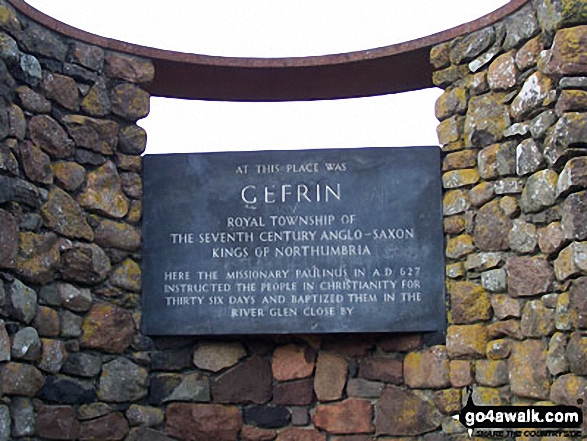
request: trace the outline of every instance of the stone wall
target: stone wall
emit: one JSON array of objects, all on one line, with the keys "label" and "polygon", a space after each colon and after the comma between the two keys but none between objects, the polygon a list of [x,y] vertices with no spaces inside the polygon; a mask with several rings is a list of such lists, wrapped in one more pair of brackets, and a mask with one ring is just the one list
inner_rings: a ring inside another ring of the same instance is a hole
[{"label": "stone wall", "polygon": [[587,402],[587,175],[587,3],[583,1],[536,0],[496,25],[433,48],[430,58],[436,69],[433,81],[445,91],[436,104],[436,115],[441,122],[437,131],[444,152],[443,173],[447,268],[447,289],[450,305],[450,324],[447,331],[446,349],[450,362],[450,377],[453,388],[474,382],[478,401],[488,403],[520,403],[551,402],[576,406]]},{"label": "stone wall", "polygon": [[147,135],[134,123],[148,113],[149,97],[142,87],[154,77],[151,62],[65,38],[18,15],[4,0],[0,2],[0,440],[25,439],[316,441],[468,440],[462,426],[449,417],[460,410],[466,385],[472,386],[476,404],[553,402],[576,405],[579,398],[587,399],[587,169],[587,52],[587,12],[583,1],[538,0],[499,24],[432,49],[435,83],[446,89],[436,107],[444,153],[444,204],[449,305],[446,345],[433,344],[422,335],[275,336],[216,338],[148,338],[140,334],[141,158]]}]

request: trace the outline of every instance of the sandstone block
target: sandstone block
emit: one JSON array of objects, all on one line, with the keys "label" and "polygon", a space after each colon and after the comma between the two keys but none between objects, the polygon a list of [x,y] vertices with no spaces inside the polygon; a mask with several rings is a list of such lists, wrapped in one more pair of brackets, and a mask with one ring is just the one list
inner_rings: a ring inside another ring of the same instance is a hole
[{"label": "sandstone block", "polygon": [[149,94],[133,84],[124,83],[114,87],[110,94],[111,108],[113,113],[123,118],[133,122],[148,115],[149,111]]},{"label": "sandstone block", "polygon": [[476,357],[481,357],[485,355],[485,350],[488,340],[488,333],[486,327],[481,324],[472,324],[470,325],[453,325],[448,327],[446,345],[448,355],[452,358],[461,356]]},{"label": "sandstone block", "polygon": [[550,385],[550,375],[548,372],[546,364],[547,350],[546,344],[541,340],[529,339],[523,342],[514,342],[512,348],[512,353],[508,362],[509,366],[510,386],[513,393],[519,397],[539,399],[547,399],[549,395]]},{"label": "sandstone block", "polygon": [[22,164],[26,175],[31,181],[42,184],[51,184],[53,181],[53,174],[50,165],[51,161],[48,155],[46,154],[39,148],[30,142],[23,142],[19,147],[19,152]]},{"label": "sandstone block", "polygon": [[504,130],[510,126],[510,121],[509,112],[507,106],[501,104],[502,96],[499,94],[485,94],[487,95],[475,96],[470,99],[464,125],[464,137],[467,146],[487,146],[495,143],[502,139]]},{"label": "sandstone block", "polygon": [[38,234],[30,232],[20,232],[20,246],[16,261],[15,272],[27,281],[36,284],[45,284],[50,282],[54,279],[56,271],[60,264],[60,255],[58,238],[55,234],[51,233]]},{"label": "sandstone block", "polygon": [[541,257],[513,257],[507,260],[506,268],[508,275],[508,292],[512,297],[529,296],[548,292],[554,280],[554,274],[550,263],[545,259]]},{"label": "sandstone block", "polygon": [[449,374],[449,361],[445,346],[434,346],[423,351],[409,353],[404,360],[404,373],[405,383],[411,388],[429,388],[431,389],[448,387],[450,383]]},{"label": "sandstone block", "polygon": [[100,219],[95,229],[95,240],[98,245],[105,248],[115,248],[127,251],[135,251],[140,247],[141,241],[141,235],[137,229],[123,222],[118,222],[107,219]]},{"label": "sandstone block", "polygon": [[499,200],[495,200],[486,204],[479,210],[477,214],[474,232],[474,238],[475,244],[481,251],[494,251],[507,250],[509,247],[509,232],[514,224],[508,217],[500,205]]},{"label": "sandstone block", "polygon": [[573,332],[568,342],[566,350],[566,355],[569,365],[571,373],[578,375],[587,375],[587,338],[578,332]]},{"label": "sandstone block", "polygon": [[303,380],[298,380],[275,384],[273,387],[273,402],[278,405],[301,406],[306,406],[311,404],[314,394],[314,387],[312,379],[301,379]]},{"label": "sandstone block", "polygon": [[222,403],[247,403],[264,404],[270,400],[272,388],[271,387],[272,381],[271,366],[267,360],[255,355],[219,376],[212,386],[212,395],[215,401]]},{"label": "sandstone block", "polygon": [[64,191],[54,186],[50,191],[47,202],[41,208],[41,213],[45,225],[52,230],[68,238],[77,239],[94,240],[94,233],[88,223],[81,208],[75,200]]},{"label": "sandstone block", "polygon": [[185,374],[158,374],[152,377],[149,386],[149,402],[150,404],[159,406],[163,404],[175,401],[196,402],[207,402],[211,401],[210,388],[210,383],[208,378],[197,373]]},{"label": "sandstone block", "polygon": [[541,251],[546,254],[551,254],[555,253],[560,250],[565,240],[564,233],[560,222],[553,222],[545,227],[539,229],[537,234],[538,238],[538,245]]},{"label": "sandstone block", "polygon": [[88,209],[107,216],[115,218],[122,218],[128,213],[128,201],[122,192],[121,181],[115,166],[111,161],[107,161],[106,163],[97,169],[87,174],[87,186],[83,193],[78,196],[78,202],[84,207]]},{"label": "sandstone block", "polygon": [[452,215],[464,212],[470,207],[470,203],[469,198],[466,191],[460,190],[451,190],[446,192],[443,198],[443,214],[446,216]]},{"label": "sandstone block", "polygon": [[566,239],[577,240],[583,240],[587,239],[587,191],[584,190],[577,193],[574,193],[568,196],[563,204],[561,225]]},{"label": "sandstone block", "polygon": [[56,102],[67,109],[75,111],[79,108],[79,101],[78,103],[79,94],[77,86],[73,78],[67,76],[49,72],[45,72],[40,87],[46,97]]},{"label": "sandstone block", "polygon": [[242,358],[247,354],[240,342],[201,342],[193,356],[193,364],[201,369],[217,372],[228,367],[234,366]]},{"label": "sandstone block", "polygon": [[428,399],[414,391],[412,391],[393,386],[387,386],[377,405],[375,425],[377,435],[407,436],[413,436],[422,434],[433,430],[439,427],[442,421],[442,415],[433,403]]},{"label": "sandstone block", "polygon": [[511,113],[513,118],[518,121],[533,117],[537,109],[548,104],[552,100],[553,84],[549,77],[540,72],[536,72],[526,79],[522,87],[520,92],[513,101],[511,107]]},{"label": "sandstone block", "polygon": [[[166,418],[165,434],[169,436],[181,439],[202,440],[207,439],[221,441],[234,441],[237,437],[242,427],[242,418],[239,409],[233,406],[226,406],[215,404],[205,404],[171,403],[166,410]],[[190,424],[185,423],[190,420]]]},{"label": "sandstone block", "polygon": [[42,370],[49,373],[58,373],[68,357],[68,353],[64,342],[59,340],[43,338],[41,339],[42,345],[42,351],[38,367]]},{"label": "sandstone block", "polygon": [[587,25],[584,25],[560,30],[556,33],[552,48],[552,55],[548,66],[549,70],[556,72],[562,75],[569,75],[584,74],[587,70],[587,56],[583,49],[587,43]]},{"label": "sandstone block", "polygon": [[74,144],[65,131],[54,119],[46,115],[39,115],[32,117],[29,123],[29,129],[31,138],[35,144],[50,155],[59,158],[66,158],[73,154],[74,150]]},{"label": "sandstone block", "polygon": [[314,382],[314,390],[319,401],[334,401],[342,398],[343,391],[345,386],[348,372],[348,364],[344,357],[331,353],[325,352],[320,352],[316,364],[316,370]]},{"label": "sandstone block", "polygon": [[551,338],[549,343],[546,361],[547,367],[551,375],[556,376],[562,373],[567,373],[569,370],[569,364],[566,355],[566,350],[568,339],[567,335],[557,331]]},{"label": "sandstone block", "polygon": [[111,268],[110,260],[104,251],[98,245],[78,242],[73,244],[72,247],[63,252],[61,260],[61,274],[64,280],[78,282],[86,284],[98,284],[106,279]]},{"label": "sandstone block", "polygon": [[493,28],[489,27],[470,34],[464,37],[459,38],[453,42],[452,41],[449,57],[452,64],[459,64],[472,60],[492,45],[495,40],[495,34]]},{"label": "sandstone block", "polygon": [[403,376],[402,372],[403,368],[403,364],[401,359],[392,358],[377,356],[372,356],[362,360],[360,365],[359,376],[368,380],[381,381],[394,384],[401,384],[403,380]]},{"label": "sandstone block", "polygon": [[131,314],[125,310],[117,306],[102,302],[94,304],[84,321],[83,328],[83,335],[81,341],[82,347],[99,350],[109,353],[122,353],[130,344],[134,335],[134,323]]},{"label": "sandstone block", "polygon": [[464,387],[470,385],[473,381],[473,376],[472,365],[469,360],[450,360],[450,381],[452,386],[457,388]]},{"label": "sandstone block", "polygon": [[314,370],[315,351],[307,346],[292,344],[278,347],[273,353],[272,366],[273,375],[278,381],[283,381],[301,378],[305,378],[311,375]]},{"label": "sandstone block", "polygon": [[529,177],[523,190],[520,201],[520,205],[523,211],[528,213],[537,212],[551,206],[556,202],[558,174],[551,170],[543,170],[537,172]]},{"label": "sandstone block", "polygon": [[0,384],[3,394],[8,395],[14,395],[30,397],[34,397],[37,393],[44,385],[45,379],[41,372],[33,366],[29,364],[9,362],[0,365]]},{"label": "sandstone block", "polygon": [[108,402],[120,402],[135,401],[140,399],[147,395],[148,372],[125,357],[119,357],[108,363],[104,364],[100,378],[98,394],[99,399]]},{"label": "sandstone block", "polygon": [[[38,436],[49,439],[74,440],[79,439],[80,425],[76,417],[74,408],[70,406],[41,406],[37,412],[35,424],[36,428],[36,432]],[[54,423],[59,420],[59,424]]]},{"label": "sandstone block", "polygon": [[122,414],[118,412],[114,412],[93,420],[81,422],[80,431],[80,440],[93,440],[97,439],[118,440],[123,440],[129,432],[129,427],[128,423]]},{"label": "sandstone block", "polygon": [[583,329],[587,328],[587,278],[581,277],[573,282],[570,292],[571,296],[571,319],[574,326],[579,329]]},{"label": "sandstone block", "polygon": [[521,308],[519,303],[517,299],[512,298],[508,295],[504,294],[497,294],[491,296],[491,303],[494,313],[495,317],[500,320],[511,318],[517,318],[521,316]]},{"label": "sandstone block", "polygon": [[570,277],[587,273],[587,242],[573,242],[561,251],[554,262],[554,271],[558,280],[563,281]]},{"label": "sandstone block", "polygon": [[291,428],[279,433],[277,441],[326,441],[326,436],[325,434],[314,429]]},{"label": "sandstone block", "polygon": [[542,166],[544,161],[542,154],[534,139],[530,138],[531,139],[526,139],[516,146],[516,173],[520,176],[528,175],[537,171]]},{"label": "sandstone block", "polygon": [[314,425],[330,433],[337,434],[368,433],[374,430],[372,425],[373,411],[370,401],[356,398],[349,398],[336,404],[320,405],[316,408],[313,418]]},{"label": "sandstone block", "polygon": [[14,266],[17,256],[19,248],[19,240],[20,238],[18,228],[18,224],[14,216],[7,211],[0,209],[0,229],[2,233],[0,236],[0,268],[10,268]]},{"label": "sandstone block", "polygon": [[102,154],[109,155],[113,154],[118,140],[119,125],[116,122],[108,120],[103,120],[80,115],[68,115],[61,119],[69,134],[78,147],[85,148]]},{"label": "sandstone block", "polygon": [[544,142],[544,148],[543,153],[545,158],[550,166],[560,166],[570,156],[585,153],[581,147],[587,141],[587,113],[569,112],[562,115],[555,125],[548,130],[548,134]]},{"label": "sandstone block", "polygon": [[477,321],[490,319],[492,314],[490,301],[486,291],[483,287],[474,283],[467,281],[461,282],[453,282],[449,284],[448,289],[451,302],[452,316],[454,323],[459,324],[472,323]]}]

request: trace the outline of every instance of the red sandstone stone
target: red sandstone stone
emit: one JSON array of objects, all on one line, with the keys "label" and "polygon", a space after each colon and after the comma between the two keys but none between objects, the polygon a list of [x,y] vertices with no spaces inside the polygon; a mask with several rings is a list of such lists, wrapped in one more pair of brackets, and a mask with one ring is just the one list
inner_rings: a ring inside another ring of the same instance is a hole
[{"label": "red sandstone stone", "polygon": [[524,336],[523,335],[520,326],[520,321],[512,319],[510,320],[500,321],[491,324],[487,326],[487,331],[488,335],[491,339],[500,338],[506,336],[513,338],[517,340],[522,340]]},{"label": "red sandstone stone", "polygon": [[73,78],[62,75],[50,73],[45,73],[43,80],[40,86],[46,97],[55,101],[64,107],[70,110],[76,110],[79,108],[79,104],[78,100],[79,94],[77,86]]},{"label": "red sandstone stone", "polygon": [[239,409],[233,406],[226,406],[214,404],[205,404],[173,403],[166,408],[166,421],[165,434],[182,440],[197,441],[232,441],[236,440],[242,426],[242,418]]},{"label": "red sandstone stone", "polygon": [[75,411],[73,407],[67,406],[42,406],[37,412],[35,423],[37,435],[43,438],[55,440],[75,440],[79,439],[80,429],[80,425],[75,416]]},{"label": "red sandstone stone", "polygon": [[550,375],[546,367],[547,346],[543,341],[534,339],[530,339],[520,342],[513,342],[512,351],[508,362],[510,387],[513,393],[519,397],[539,399],[547,399],[549,395],[550,385]]},{"label": "red sandstone stone", "polygon": [[89,312],[83,324],[83,335],[81,341],[82,347],[100,350],[110,353],[122,353],[130,344],[135,332],[132,316],[129,312],[117,306],[106,303],[96,303]]},{"label": "red sandstone stone", "polygon": [[273,376],[280,381],[284,381],[301,378],[305,378],[311,375],[314,369],[314,365],[315,351],[309,347],[304,345],[296,345],[292,344],[279,347],[273,352],[272,366]]},{"label": "red sandstone stone", "polygon": [[275,384],[273,387],[273,403],[280,405],[287,405],[302,406],[311,404],[313,397],[313,379],[302,379],[304,380],[293,381]]},{"label": "red sandstone stone", "polygon": [[476,217],[474,235],[475,245],[482,251],[493,251],[506,250],[509,248],[508,237],[513,224],[499,204],[499,200],[494,200],[482,206],[478,212]]},{"label": "red sandstone stone", "polygon": [[55,337],[59,335],[60,329],[60,320],[57,311],[45,306],[38,306],[36,314],[33,323],[34,328],[38,331],[39,335],[45,337]]},{"label": "red sandstone stone", "polygon": [[105,74],[111,77],[120,78],[131,82],[140,83],[148,83],[154,78],[154,67],[151,61],[117,53],[108,53],[105,58]]},{"label": "red sandstone stone", "polygon": [[471,325],[453,325],[448,327],[446,342],[447,351],[450,357],[458,357],[462,356],[475,357],[484,357],[488,339],[488,333],[486,328],[481,324],[473,324]]},{"label": "red sandstone stone", "polygon": [[212,387],[212,395],[215,401],[223,403],[246,403],[250,402],[258,404],[263,404],[269,401],[271,397],[271,385],[272,379],[270,366],[268,361],[256,355],[254,355],[245,361],[229,370],[218,378]]},{"label": "red sandstone stone", "polygon": [[508,90],[512,88],[516,85],[518,73],[514,60],[514,52],[510,51],[497,57],[491,64],[488,69],[488,81],[489,85],[492,90]]},{"label": "red sandstone stone", "polygon": [[429,432],[439,427],[443,419],[442,415],[433,403],[427,398],[413,391],[393,386],[387,386],[377,405],[377,409],[375,422],[377,435],[388,435],[399,436],[408,435],[412,436]]},{"label": "red sandstone stone", "polygon": [[368,433],[373,430],[372,420],[373,414],[373,410],[370,402],[366,400],[354,398],[353,397],[336,404],[324,405],[319,405],[316,409],[313,419],[315,426],[325,430],[330,433],[339,434]]},{"label": "red sandstone stone", "polygon": [[348,370],[348,364],[344,357],[327,352],[323,352],[319,354],[316,366],[316,371],[314,383],[314,390],[319,401],[333,401],[341,398],[346,381]]},{"label": "red sandstone stone", "polygon": [[512,297],[525,296],[530,296],[548,292],[554,280],[554,272],[551,265],[546,259],[539,257],[527,257],[513,257],[508,260],[506,267],[508,274],[508,292]]},{"label": "red sandstone stone", "polygon": [[379,344],[380,349],[386,352],[406,352],[420,349],[423,344],[422,334],[397,334],[392,336],[384,338]]},{"label": "red sandstone stone", "polygon": [[449,374],[449,360],[444,346],[435,346],[420,352],[412,352],[406,355],[404,362],[404,373],[405,383],[411,388],[441,388],[448,387],[450,383]]},{"label": "red sandstone stone", "polygon": [[462,404],[462,393],[461,389],[447,389],[441,390],[434,392],[434,397],[433,399],[434,403],[441,412],[446,415],[453,415],[457,413],[461,410]]},{"label": "red sandstone stone", "polygon": [[86,421],[81,424],[81,429],[80,440],[95,440],[99,439],[108,440],[122,440],[129,432],[129,426],[126,420],[121,413],[115,412],[94,420]]},{"label": "red sandstone stone", "polygon": [[386,382],[394,384],[401,384],[403,380],[403,362],[399,359],[376,356],[363,359],[360,367],[359,376],[366,379]]},{"label": "red sandstone stone", "polygon": [[560,75],[567,75],[584,74],[587,69],[587,55],[584,49],[587,44],[587,25],[558,30],[556,34],[552,48],[552,56],[550,60],[548,69]]},{"label": "red sandstone stone", "polygon": [[45,379],[41,372],[33,366],[29,364],[9,362],[0,365],[0,385],[2,393],[6,395],[14,395],[32,397],[36,395],[39,390],[44,386]]},{"label": "red sandstone stone", "polygon": [[544,46],[540,35],[531,40],[526,43],[517,53],[515,57],[515,61],[518,68],[523,71],[530,67],[535,65]]}]

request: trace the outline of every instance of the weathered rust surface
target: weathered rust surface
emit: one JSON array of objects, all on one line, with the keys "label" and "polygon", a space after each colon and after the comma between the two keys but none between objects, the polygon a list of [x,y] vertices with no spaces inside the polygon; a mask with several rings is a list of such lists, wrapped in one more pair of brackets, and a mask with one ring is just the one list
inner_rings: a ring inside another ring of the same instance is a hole
[{"label": "weathered rust surface", "polygon": [[406,42],[378,48],[341,54],[318,56],[286,58],[245,58],[210,56],[164,50],[137,45],[95,35],[64,24],[40,12],[21,0],[7,0],[17,9],[31,19],[53,30],[81,41],[104,48],[150,58],[154,63],[156,75],[148,89],[153,96],[192,99],[238,101],[286,101],[332,99],[382,95],[432,87],[432,67],[429,62],[429,51],[432,46],[472,32],[497,21],[525,5],[530,0],[512,0],[501,8],[474,21],[428,36]]}]

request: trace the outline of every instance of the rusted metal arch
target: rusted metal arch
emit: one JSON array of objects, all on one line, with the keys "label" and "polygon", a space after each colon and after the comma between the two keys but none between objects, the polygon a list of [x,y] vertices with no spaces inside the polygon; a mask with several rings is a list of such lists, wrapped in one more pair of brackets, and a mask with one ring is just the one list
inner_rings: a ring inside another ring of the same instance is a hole
[{"label": "rusted metal arch", "polygon": [[472,32],[494,23],[514,12],[531,0],[512,0],[501,8],[474,21],[435,34],[410,41],[379,48],[340,54],[287,58],[245,58],[210,56],[157,49],[98,36],[67,25],[33,8],[22,0],[8,0],[16,9],[29,18],[50,29],[77,40],[107,49],[131,54],[151,59],[155,68],[155,78],[147,88],[153,96],[176,98],[227,101],[294,101],[362,97],[417,90],[432,86],[432,67],[429,62],[429,51],[435,45]]}]

